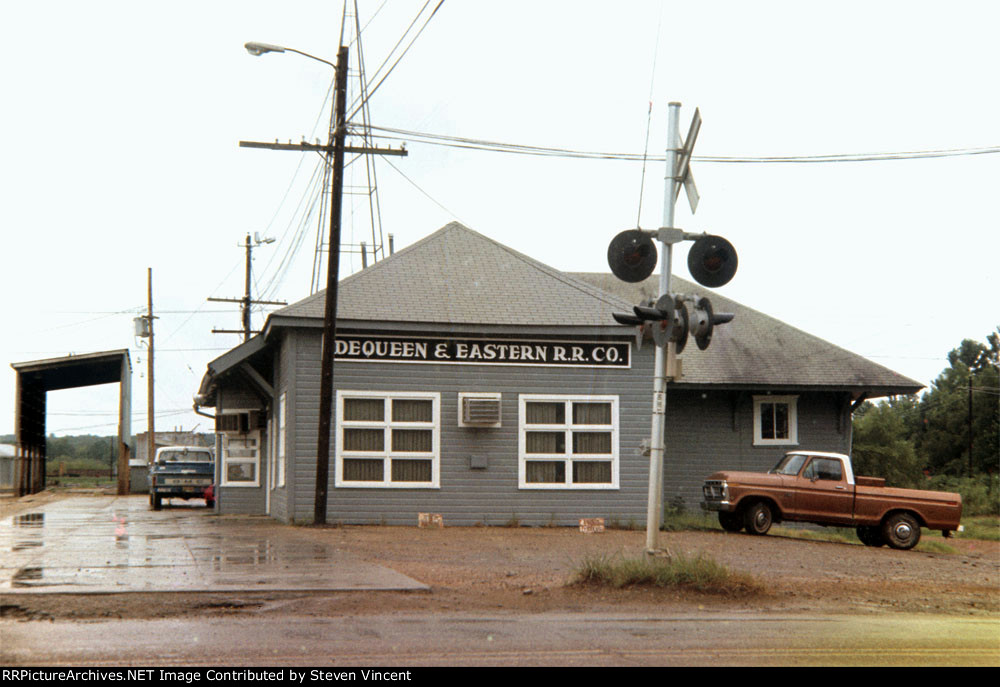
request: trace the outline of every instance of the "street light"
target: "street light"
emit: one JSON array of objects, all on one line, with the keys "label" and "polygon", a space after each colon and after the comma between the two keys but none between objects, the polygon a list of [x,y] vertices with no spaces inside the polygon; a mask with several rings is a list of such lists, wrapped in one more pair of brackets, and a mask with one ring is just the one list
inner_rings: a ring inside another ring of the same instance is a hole
[{"label": "street light", "polygon": [[336,70],[336,65],[333,63],[305,52],[294,49],[276,45],[251,41],[245,44],[245,48],[251,55],[258,56],[272,52],[280,53],[291,52],[299,54],[314,60],[329,65]]},{"label": "street light", "polygon": [[244,46],[250,54],[257,56],[270,52],[293,52],[330,66],[335,69],[335,101],[332,116],[331,139],[326,147],[332,169],[329,250],[321,360],[321,379],[314,514],[314,524],[325,524],[326,519],[331,423],[333,401],[332,397],[333,383],[339,273],[344,154],[346,138],[346,104],[348,48],[344,46],[339,47],[337,64],[298,50],[264,43],[248,42]]}]

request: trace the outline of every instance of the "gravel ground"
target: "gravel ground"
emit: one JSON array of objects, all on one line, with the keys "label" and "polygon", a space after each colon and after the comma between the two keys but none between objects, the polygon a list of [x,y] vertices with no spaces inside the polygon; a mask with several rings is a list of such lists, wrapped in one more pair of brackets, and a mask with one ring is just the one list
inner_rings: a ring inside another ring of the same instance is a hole
[{"label": "gravel ground", "polygon": [[[498,527],[422,529],[407,527],[350,527],[302,528],[306,533],[369,561],[384,565],[430,585],[432,592],[360,592],[329,594],[273,593],[235,594],[185,593],[98,595],[0,595],[0,617],[29,619],[84,618],[146,618],[230,614],[293,614],[301,616],[351,615],[413,610],[465,611],[501,608],[525,612],[591,610],[658,613],[676,611],[730,612],[736,610],[818,613],[852,613],[909,612],[986,615],[1000,614],[1000,542],[949,539],[953,554],[875,549],[853,544],[806,541],[773,534],[763,537],[715,532],[660,533],[660,546],[673,554],[705,555],[734,571],[751,575],[759,584],[760,592],[747,595],[706,594],[684,589],[609,589],[569,584],[582,561],[589,556],[642,556],[646,533],[616,529],[588,535],[569,528]],[[23,506],[5,498],[0,503],[0,517],[11,515]],[[43,494],[30,497],[29,507],[59,495]],[[925,539],[944,541],[925,532]]]}]

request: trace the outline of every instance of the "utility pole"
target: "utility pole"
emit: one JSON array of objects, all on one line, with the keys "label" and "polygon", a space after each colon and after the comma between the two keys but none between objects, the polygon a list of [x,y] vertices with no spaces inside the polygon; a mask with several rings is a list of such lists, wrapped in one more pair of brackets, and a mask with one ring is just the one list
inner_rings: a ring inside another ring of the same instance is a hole
[{"label": "utility pole", "polygon": [[[326,517],[329,473],[330,433],[332,422],[334,363],[340,252],[344,154],[349,153],[406,156],[406,149],[346,146],[347,123],[346,118],[346,103],[349,48],[342,45],[337,54],[333,124],[329,143],[325,145],[305,143],[291,144],[240,141],[240,147],[303,151],[315,151],[325,153],[332,172],[327,280],[321,360],[321,381],[317,449],[314,519],[314,524],[326,524]],[[247,48],[259,51],[276,51],[275,47],[249,43]],[[330,64],[313,56],[299,52],[307,57]]]},{"label": "utility pole", "polygon": [[968,442],[969,464],[969,477],[973,478],[973,388],[972,381],[973,370],[971,366],[969,367],[968,388]]},{"label": "utility pole", "polygon": [[265,301],[252,299],[251,294],[252,251],[255,247],[274,242],[274,238],[267,238],[261,239],[256,236],[253,244],[248,232],[244,243],[241,247],[245,248],[246,253],[245,270],[245,293],[242,299],[224,298],[208,298],[207,301],[218,302],[232,302],[241,304],[242,330],[231,330],[213,329],[211,333],[242,333],[244,342],[248,341],[253,333],[251,326],[251,306],[255,304],[278,305],[288,305],[283,301]]},{"label": "utility pole", "polygon": [[[152,466],[155,456],[155,428],[154,405],[154,349],[153,310],[152,269],[148,267],[148,310],[146,318],[148,325],[147,387],[147,414],[148,436],[147,463]],[[121,476],[118,480],[121,484]]]}]

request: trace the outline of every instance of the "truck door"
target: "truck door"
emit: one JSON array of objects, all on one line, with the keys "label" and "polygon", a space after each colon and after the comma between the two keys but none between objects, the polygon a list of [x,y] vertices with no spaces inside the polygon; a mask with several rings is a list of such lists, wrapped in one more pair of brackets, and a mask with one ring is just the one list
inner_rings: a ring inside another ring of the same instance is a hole
[{"label": "truck door", "polygon": [[793,508],[796,517],[806,521],[816,518],[839,521],[845,524],[851,524],[853,520],[854,485],[848,484],[842,462],[832,458],[813,457],[797,477],[789,478],[793,483]]}]

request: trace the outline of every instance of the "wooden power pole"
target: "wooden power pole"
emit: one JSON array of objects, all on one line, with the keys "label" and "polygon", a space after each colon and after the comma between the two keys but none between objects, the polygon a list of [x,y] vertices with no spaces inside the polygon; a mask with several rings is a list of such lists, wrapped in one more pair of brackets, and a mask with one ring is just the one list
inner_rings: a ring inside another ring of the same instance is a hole
[{"label": "wooden power pole", "polygon": [[232,302],[241,304],[242,330],[213,329],[211,333],[242,333],[244,342],[248,341],[254,332],[251,326],[251,306],[255,304],[278,305],[288,305],[283,301],[274,301],[254,300],[251,296],[252,249],[266,243],[271,243],[275,239],[256,239],[253,243],[248,233],[243,246],[246,252],[245,267],[245,292],[243,298],[238,299],[232,298],[208,298],[207,301],[218,302]]},{"label": "wooden power pole", "polygon": [[332,171],[329,240],[329,251],[322,348],[320,405],[319,412],[314,517],[314,524],[326,524],[330,442],[333,403],[334,351],[335,346],[342,208],[344,153],[405,156],[408,152],[404,149],[355,147],[346,145],[347,124],[346,119],[347,76],[349,49],[342,45],[337,54],[334,113],[330,142],[326,145],[304,143],[296,144],[267,143],[240,141],[240,147],[303,151],[316,151],[326,153]]}]

